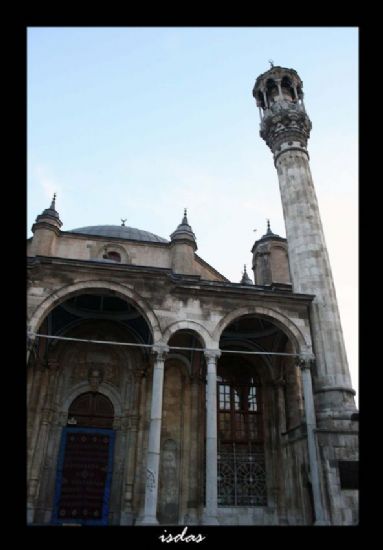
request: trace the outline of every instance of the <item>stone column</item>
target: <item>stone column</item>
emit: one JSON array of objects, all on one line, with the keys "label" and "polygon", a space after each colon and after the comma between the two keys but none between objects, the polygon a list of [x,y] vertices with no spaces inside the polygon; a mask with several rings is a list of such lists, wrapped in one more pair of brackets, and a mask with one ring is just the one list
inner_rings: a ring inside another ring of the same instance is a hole
[{"label": "stone column", "polygon": [[164,368],[164,363],[166,354],[170,349],[166,346],[157,346],[152,348],[155,356],[153,375],[151,409],[151,413],[147,454],[145,497],[144,515],[136,523],[140,525],[158,525],[157,514],[158,484],[159,474],[160,450],[162,411]]},{"label": "stone column", "polygon": [[319,214],[319,210],[309,165],[307,153],[301,149],[279,153],[276,163],[279,178],[289,251],[289,262],[294,292],[311,294],[315,295],[311,308],[312,329],[313,341],[317,362],[316,390],[318,394],[318,404],[321,411],[338,409],[343,412],[345,408],[351,411],[355,408],[352,397],[355,392],[351,389],[351,382],[331,269]]},{"label": "stone column", "polygon": [[262,91],[263,97],[264,99],[265,109],[268,109],[269,106],[268,105],[267,96],[265,91]]},{"label": "stone column", "polygon": [[302,355],[299,359],[299,365],[301,369],[302,377],[302,382],[304,398],[307,433],[308,454],[310,469],[310,473],[313,496],[315,517],[314,525],[328,525],[329,523],[326,519],[324,511],[320,478],[320,463],[318,457],[318,452],[316,434],[316,422],[313,395],[310,366],[310,362],[314,359],[314,355]]},{"label": "stone column", "polygon": [[217,360],[221,354],[220,350],[205,351],[205,356],[207,363],[206,409],[206,504],[205,515],[203,519],[203,524],[214,525],[218,525],[217,510],[217,381],[216,368]]},{"label": "stone column", "polygon": [[277,87],[278,87],[279,98],[282,100],[283,100],[283,97],[281,85],[281,80],[279,79],[280,80],[276,80]]}]

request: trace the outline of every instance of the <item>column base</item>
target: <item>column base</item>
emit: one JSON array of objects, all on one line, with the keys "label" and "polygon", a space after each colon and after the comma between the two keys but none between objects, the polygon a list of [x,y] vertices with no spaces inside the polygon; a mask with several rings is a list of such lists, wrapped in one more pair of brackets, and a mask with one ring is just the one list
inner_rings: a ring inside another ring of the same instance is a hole
[{"label": "column base", "polygon": [[190,508],[185,515],[183,520],[182,524],[187,525],[197,525],[199,524],[197,510]]},{"label": "column base", "polygon": [[140,517],[136,520],[135,525],[140,526],[148,526],[152,525],[155,526],[160,524],[155,516],[149,516],[145,515],[145,516]]},{"label": "column base", "polygon": [[318,520],[316,521],[315,521],[313,525],[316,526],[328,526],[332,524],[327,520]]},{"label": "column base", "polygon": [[204,513],[201,519],[201,524],[204,525],[220,525],[217,515],[215,515]]},{"label": "column base", "polygon": [[26,521],[27,519],[27,524],[33,524],[35,512],[34,508],[32,505],[28,505],[27,508],[27,514]]},{"label": "column base", "polygon": [[279,525],[289,525],[289,522],[287,517],[285,516],[279,516]]},{"label": "column base", "polygon": [[123,511],[121,514],[120,521],[120,525],[133,525],[134,523],[134,516],[133,512],[129,511]]}]

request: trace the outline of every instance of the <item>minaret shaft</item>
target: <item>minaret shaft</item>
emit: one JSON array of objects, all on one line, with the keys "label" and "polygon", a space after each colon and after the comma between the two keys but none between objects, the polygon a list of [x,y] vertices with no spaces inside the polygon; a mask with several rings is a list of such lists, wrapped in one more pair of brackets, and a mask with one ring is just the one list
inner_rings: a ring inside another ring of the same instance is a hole
[{"label": "minaret shaft", "polygon": [[314,388],[318,413],[342,414],[346,411],[355,410],[351,382],[337,302],[330,264],[322,227],[317,200],[309,164],[309,156],[306,148],[311,129],[311,122],[305,110],[303,99],[303,83],[295,70],[278,67],[273,67],[257,79],[253,91],[257,104],[264,112],[261,122],[260,134],[272,151],[278,176],[286,230],[290,271],[294,292],[316,295],[310,311],[313,343],[316,358],[314,374]]},{"label": "minaret shaft", "polygon": [[276,163],[286,229],[291,277],[294,292],[314,294],[315,298],[312,305],[312,334],[317,362],[316,390],[336,386],[351,390],[351,382],[333,279],[322,227],[317,200],[307,155],[304,151],[294,150],[284,152],[277,158]]}]

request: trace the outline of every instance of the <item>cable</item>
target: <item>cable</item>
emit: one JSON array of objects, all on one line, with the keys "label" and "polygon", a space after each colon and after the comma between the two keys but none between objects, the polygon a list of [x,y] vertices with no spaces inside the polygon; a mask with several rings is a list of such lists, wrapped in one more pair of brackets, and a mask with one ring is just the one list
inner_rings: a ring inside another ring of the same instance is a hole
[{"label": "cable", "polygon": [[[96,344],[128,346],[135,347],[152,348],[156,347],[156,344],[152,344],[132,343],[124,342],[106,341],[68,337],[49,335],[42,334],[31,332],[27,335],[42,338],[59,340],[92,343]],[[167,346],[173,350],[180,350],[208,352],[211,351],[219,351],[222,353],[234,353],[252,355],[271,355],[278,356],[299,357],[299,354],[293,353],[269,352],[248,351],[242,350],[232,350],[218,349],[220,350],[205,348],[193,348],[189,347]]]}]

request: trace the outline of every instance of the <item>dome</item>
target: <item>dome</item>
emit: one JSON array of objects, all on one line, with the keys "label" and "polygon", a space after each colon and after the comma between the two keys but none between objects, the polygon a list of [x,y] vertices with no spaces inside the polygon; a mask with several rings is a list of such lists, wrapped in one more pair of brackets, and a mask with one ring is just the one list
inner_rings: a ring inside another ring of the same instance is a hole
[{"label": "dome", "polygon": [[167,240],[152,233],[142,230],[126,226],[108,225],[98,225],[94,226],[90,226],[78,228],[68,231],[70,233],[77,233],[87,235],[101,236],[108,238],[114,238],[137,241],[154,242],[167,243]]}]

